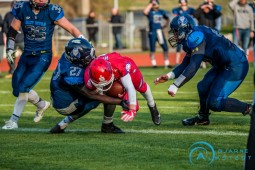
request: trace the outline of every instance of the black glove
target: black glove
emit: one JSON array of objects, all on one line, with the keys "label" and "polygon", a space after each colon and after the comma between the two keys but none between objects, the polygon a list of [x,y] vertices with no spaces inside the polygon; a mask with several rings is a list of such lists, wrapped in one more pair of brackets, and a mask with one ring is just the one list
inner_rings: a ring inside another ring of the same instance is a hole
[{"label": "black glove", "polygon": [[120,103],[121,107],[122,105],[122,110],[124,110],[128,111],[129,109],[129,102],[126,100],[122,100]]}]

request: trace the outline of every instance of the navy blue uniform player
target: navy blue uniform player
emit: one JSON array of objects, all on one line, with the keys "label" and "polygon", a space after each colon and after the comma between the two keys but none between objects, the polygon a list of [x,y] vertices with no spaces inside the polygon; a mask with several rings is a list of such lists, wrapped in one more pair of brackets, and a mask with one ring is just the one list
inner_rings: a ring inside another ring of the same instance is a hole
[{"label": "navy blue uniform player", "polygon": [[169,35],[170,35],[169,42],[172,46],[176,46],[178,44],[182,44],[186,55],[182,63],[170,72],[155,79],[154,83],[156,84],[165,82],[168,80],[176,78],[173,84],[169,86],[168,91],[169,95],[174,96],[179,88],[181,87],[193,77],[199,68],[202,61],[209,62],[213,67],[207,72],[202,80],[197,85],[200,101],[200,109],[196,117],[185,119],[182,121],[183,125],[191,125],[198,124],[207,125],[210,123],[209,118],[209,110],[217,111],[240,112],[244,115],[251,114],[252,112],[252,105],[245,103],[233,98],[229,98],[228,96],[237,89],[244,79],[247,74],[249,67],[245,52],[220,34],[215,30],[205,26],[195,26],[194,20],[188,15],[182,15],[176,17],[171,21]]},{"label": "navy blue uniform player", "polygon": [[83,37],[80,31],[75,27],[65,18],[63,9],[58,5],[50,4],[50,0],[30,0],[29,2],[19,1],[15,3],[12,12],[15,18],[13,20],[7,36],[7,58],[9,63],[13,63],[15,38],[21,26],[24,33],[24,50],[21,56],[17,67],[13,75],[12,82],[13,94],[17,99],[14,106],[14,110],[10,120],[6,122],[2,129],[14,129],[19,127],[17,123],[28,100],[37,107],[34,122],[39,122],[42,118],[45,111],[50,105],[48,101],[43,101],[33,89],[33,88],[41,78],[48,68],[51,62],[52,56],[52,38],[55,25],[59,25],[75,37]]},{"label": "navy blue uniform player", "polygon": [[105,103],[104,106],[104,118],[102,126],[101,131],[107,133],[122,133],[123,131],[117,127],[112,123],[112,117],[117,103],[123,105],[123,101],[119,99],[110,97],[103,95],[99,95],[92,92],[86,89],[84,81],[84,73],[87,66],[95,57],[95,52],[94,48],[87,40],[80,38],[75,38],[70,40],[69,40],[65,48],[65,51],[62,55],[58,63],[57,67],[52,76],[50,87],[51,93],[52,104],[56,111],[57,111],[61,114],[66,116],[61,122],[51,129],[50,133],[63,133],[68,124],[74,121],[83,116],[91,110],[97,107],[101,102]]},{"label": "navy blue uniform player", "polygon": [[[155,58],[155,52],[156,44],[157,40],[158,42],[162,48],[163,49],[164,61],[165,68],[169,68],[170,66],[170,64],[168,56],[168,49],[167,42],[164,35],[163,31],[163,27],[167,26],[169,23],[169,18],[166,12],[166,11],[159,9],[159,2],[156,0],[152,0],[146,7],[144,10],[144,13],[147,17],[149,21],[149,35],[150,55],[151,63],[154,69],[155,67],[156,69],[157,65]],[[163,25],[164,20],[165,18],[166,22],[164,26]]]}]

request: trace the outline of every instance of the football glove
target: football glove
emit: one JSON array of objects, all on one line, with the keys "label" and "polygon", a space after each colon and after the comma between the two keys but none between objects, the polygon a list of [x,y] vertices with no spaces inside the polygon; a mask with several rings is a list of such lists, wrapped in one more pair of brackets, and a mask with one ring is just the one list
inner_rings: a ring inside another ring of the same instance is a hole
[{"label": "football glove", "polygon": [[136,111],[131,109],[127,111],[124,110],[120,113],[122,114],[121,119],[122,120],[125,122],[132,121],[133,119],[136,115]]},{"label": "football glove", "polygon": [[172,96],[173,97],[174,97],[178,90],[178,87],[175,85],[173,84],[169,86],[168,90],[168,94]]},{"label": "football glove", "polygon": [[14,56],[15,52],[15,51],[11,49],[8,49],[6,52],[6,57],[9,63],[12,64],[14,63],[15,55]]}]

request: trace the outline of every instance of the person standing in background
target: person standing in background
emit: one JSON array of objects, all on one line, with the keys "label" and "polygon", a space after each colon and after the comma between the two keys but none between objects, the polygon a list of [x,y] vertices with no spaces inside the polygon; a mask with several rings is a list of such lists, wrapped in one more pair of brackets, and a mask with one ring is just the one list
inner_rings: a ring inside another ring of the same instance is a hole
[{"label": "person standing in background", "polygon": [[[18,57],[19,57],[24,48],[24,42],[23,44],[24,37],[24,35],[21,28],[18,32],[18,33],[15,40],[15,51],[16,49],[15,56]],[[7,34],[10,28],[12,20],[13,20],[14,16],[10,10],[5,16],[4,18],[3,25],[3,29],[4,43],[5,43],[7,38]],[[7,78],[12,78],[12,74],[13,74],[16,67],[15,61],[14,63],[9,63],[8,61],[9,69],[9,74],[4,77]],[[14,1],[12,2],[11,3],[11,9],[12,9],[14,5]],[[5,45],[6,47],[6,44]]]},{"label": "person standing in background", "polygon": [[109,22],[113,24],[112,28],[112,32],[114,36],[115,42],[114,49],[121,49],[123,48],[122,41],[122,26],[118,25],[124,23],[123,18],[119,13],[117,8],[113,8],[111,12],[112,12],[112,14]]},{"label": "person standing in background", "polygon": [[[241,46],[246,53],[247,54],[248,47],[250,39],[250,37],[253,38],[254,36],[254,16],[252,7],[249,6],[247,2],[247,0],[233,0],[229,2],[229,6],[232,11],[234,15],[233,37],[233,41],[237,46],[239,43],[240,40],[241,42]],[[248,54],[247,57],[248,59]]]},{"label": "person standing in background", "polygon": [[[3,20],[1,14],[0,15],[0,64],[3,58],[4,47],[3,34],[2,30],[3,24]],[[1,68],[0,71],[0,78],[2,78],[1,72]]]},{"label": "person standing in background", "polygon": [[[195,9],[191,7],[188,6],[188,0],[178,0],[179,6],[180,7],[173,8],[172,11],[173,16],[181,15],[186,14],[193,16],[193,15],[195,11]],[[180,64],[181,52],[182,45],[180,44],[178,44],[176,50],[176,65],[179,65]]]},{"label": "person standing in background", "polygon": [[94,11],[92,10],[91,10],[88,15],[88,18],[86,19],[87,29],[88,36],[88,40],[93,42],[95,47],[97,46],[97,36],[96,38],[98,31],[98,21],[96,20],[96,16]]},{"label": "person standing in background", "polygon": [[[171,68],[170,63],[168,56],[168,48],[166,40],[163,32],[163,28],[165,28],[169,23],[169,18],[165,10],[159,9],[159,1],[157,0],[150,0],[150,3],[145,7],[144,11],[144,15],[146,15],[149,21],[149,37],[150,51],[150,55],[151,63],[153,68],[157,68],[157,65],[155,57],[156,43],[156,41],[158,41],[163,50],[164,60],[164,64],[165,68]],[[167,22],[163,25],[164,18],[166,21]]]}]

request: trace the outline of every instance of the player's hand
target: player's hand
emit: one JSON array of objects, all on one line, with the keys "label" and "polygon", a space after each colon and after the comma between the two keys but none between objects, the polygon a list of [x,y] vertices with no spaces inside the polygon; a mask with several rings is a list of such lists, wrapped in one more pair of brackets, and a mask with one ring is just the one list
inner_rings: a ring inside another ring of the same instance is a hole
[{"label": "player's hand", "polygon": [[15,51],[11,49],[8,49],[6,52],[6,57],[9,63],[12,64],[14,63],[15,55],[14,56],[15,52]]},{"label": "player's hand", "polygon": [[133,119],[136,115],[136,111],[131,109],[127,111],[124,110],[120,113],[122,114],[121,119],[122,120],[125,122],[132,121]]},{"label": "player's hand", "polygon": [[128,100],[122,100],[120,103],[121,106],[124,111],[128,111],[129,109],[129,104]]},{"label": "player's hand", "polygon": [[168,90],[168,94],[172,96],[173,97],[174,97],[178,90],[178,87],[175,85],[173,84],[169,86]]},{"label": "player's hand", "polygon": [[162,76],[158,77],[154,80],[154,84],[156,85],[160,83],[163,83],[169,80],[169,78],[167,74],[163,74],[165,75],[160,75]]}]

